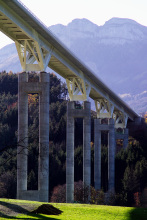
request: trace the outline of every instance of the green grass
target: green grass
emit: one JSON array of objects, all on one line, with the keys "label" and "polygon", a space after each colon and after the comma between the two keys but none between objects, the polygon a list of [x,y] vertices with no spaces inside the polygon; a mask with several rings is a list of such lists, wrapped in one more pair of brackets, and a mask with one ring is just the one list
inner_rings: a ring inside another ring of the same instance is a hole
[{"label": "green grass", "polygon": [[[48,220],[46,219],[54,220],[58,219],[63,220],[147,220],[147,208],[140,208],[120,207],[95,205],[75,204],[58,204],[52,203],[53,206],[63,211],[63,212],[60,216],[54,215],[50,215],[50,216],[38,214],[39,215],[29,214],[28,215],[22,214],[17,215],[19,216],[9,217],[8,215],[4,215],[4,213],[0,212],[0,220],[5,219],[33,219]],[[14,208],[12,205],[12,210],[16,207],[22,207],[20,206],[27,203],[28,207],[33,204],[37,206],[41,205],[43,203],[27,201],[14,200],[0,199],[0,205],[5,206],[7,206],[7,204],[14,204]]]}]

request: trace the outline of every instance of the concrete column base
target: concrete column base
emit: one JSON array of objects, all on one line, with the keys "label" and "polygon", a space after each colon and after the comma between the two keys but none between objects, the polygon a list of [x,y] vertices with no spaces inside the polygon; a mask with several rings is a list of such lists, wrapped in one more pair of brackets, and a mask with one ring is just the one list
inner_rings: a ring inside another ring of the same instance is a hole
[{"label": "concrete column base", "polygon": [[48,198],[46,198],[46,193],[48,196],[48,191],[42,190],[43,191],[39,190],[41,191],[37,190],[22,190],[24,191],[20,191],[18,192],[19,198],[20,200],[24,200],[37,201],[44,202],[48,202]]}]

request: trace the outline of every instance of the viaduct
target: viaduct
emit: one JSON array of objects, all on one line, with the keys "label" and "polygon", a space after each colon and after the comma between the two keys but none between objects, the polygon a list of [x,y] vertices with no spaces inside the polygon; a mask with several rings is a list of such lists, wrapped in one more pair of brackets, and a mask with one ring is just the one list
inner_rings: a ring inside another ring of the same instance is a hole
[{"label": "viaduct", "polygon": [[[91,182],[91,149],[90,145],[91,131],[91,105],[89,101],[89,96],[95,103],[97,118],[94,123],[94,134],[95,138],[94,143],[94,181],[96,190],[101,188],[101,131],[105,130],[108,131],[108,191],[114,191],[115,187],[115,143],[117,138],[123,139],[123,145],[126,149],[128,141],[128,135],[127,122],[130,121],[135,124],[140,120],[137,114],[130,108],[112,91],[84,64],[57,39],[40,20],[38,20],[19,0],[0,0],[0,30],[15,42],[22,69],[22,73],[19,73],[18,88],[18,139],[17,160],[17,199],[34,200],[48,202],[49,186],[49,80],[49,75],[46,71],[47,66],[62,76],[66,81],[68,89],[70,101],[67,105],[67,127],[66,150],[67,157],[66,162],[66,202],[74,202],[74,119],[78,117],[83,118],[83,182],[85,186],[90,186]],[[39,150],[38,179],[38,191],[27,191],[27,163],[28,127],[28,93],[39,93]],[[38,82],[29,82],[28,77],[29,71],[39,71],[40,78]],[[75,101],[83,101],[83,109],[75,109]],[[122,127],[123,134],[116,134],[115,130]],[[107,117],[108,123],[103,125],[100,120]]]}]

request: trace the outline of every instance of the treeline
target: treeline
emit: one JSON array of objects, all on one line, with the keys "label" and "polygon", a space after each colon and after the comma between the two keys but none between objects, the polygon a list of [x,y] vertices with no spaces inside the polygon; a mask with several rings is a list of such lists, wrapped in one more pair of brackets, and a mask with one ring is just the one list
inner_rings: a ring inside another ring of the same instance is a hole
[{"label": "treeline", "polygon": [[[17,101],[18,85],[18,78],[17,74],[9,74],[3,71],[0,75],[0,197],[16,198],[16,183],[17,161],[16,155],[17,153],[17,135],[18,113]],[[49,154],[50,168],[50,198],[52,195],[53,189],[59,185],[62,185],[66,183],[66,119],[67,97],[67,89],[66,84],[61,82],[55,74],[50,74],[50,128],[49,132],[50,140],[50,150]],[[141,146],[134,138],[127,150],[121,149],[116,155],[116,193],[120,195],[118,201],[119,204],[126,205],[132,205],[134,201],[133,198],[134,193],[138,192],[142,192],[147,185],[147,157],[145,153],[145,145]],[[38,151],[39,127],[38,129],[39,122],[38,118],[39,114],[39,99],[37,94],[28,94],[28,107],[29,115],[28,119],[29,125],[29,143],[28,147],[29,151],[28,160],[28,190],[35,190],[38,186]],[[83,168],[83,146],[82,148],[83,140],[83,128],[82,119],[75,119],[75,126],[75,182],[82,180]],[[102,185],[103,191],[107,191],[108,187],[108,165],[107,134],[105,131],[102,135]],[[93,123],[95,116],[93,112],[91,113],[92,119],[91,152],[91,162],[92,168],[91,173],[92,178],[91,180],[93,186],[94,182],[94,156]],[[34,81],[39,75],[33,73],[29,75]]]}]

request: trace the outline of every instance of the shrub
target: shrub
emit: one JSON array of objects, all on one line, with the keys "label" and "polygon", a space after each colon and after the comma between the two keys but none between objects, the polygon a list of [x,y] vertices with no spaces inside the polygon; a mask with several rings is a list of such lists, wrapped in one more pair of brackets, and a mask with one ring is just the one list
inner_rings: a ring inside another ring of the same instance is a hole
[{"label": "shrub", "polygon": [[52,193],[51,200],[49,201],[59,203],[65,203],[66,201],[66,184],[62,185],[59,185],[55,187],[54,188]]},{"label": "shrub", "polygon": [[125,193],[110,193],[108,196],[107,203],[108,205],[115,206],[127,206],[127,194]]},{"label": "shrub", "polygon": [[75,182],[74,185],[74,200],[79,203],[83,203],[84,198],[83,200],[84,196],[83,183],[82,181],[78,181],[80,182]]},{"label": "shrub", "polygon": [[84,186],[82,181],[81,180],[79,181],[74,183],[74,200],[79,203],[89,203],[89,198],[90,200],[89,196],[89,194],[90,188],[88,186]]},{"label": "shrub", "polygon": [[[91,186],[91,187],[84,186],[82,181],[81,180],[79,181],[74,183],[74,201],[78,203],[83,203],[100,204],[104,204],[105,196],[103,191],[101,189],[100,191],[93,189],[95,188]],[[55,187],[54,187],[51,198],[51,202],[64,203],[66,202],[66,184],[62,185],[59,185]],[[89,195],[89,190],[91,194],[91,196],[89,196]]]},{"label": "shrub", "polygon": [[91,195],[90,202],[91,204],[104,205],[105,203],[105,195],[103,191],[104,190],[97,190],[93,187],[91,185]]},{"label": "shrub", "polygon": [[0,177],[0,197],[4,198],[8,198],[15,199],[16,197],[16,174],[12,172],[7,171],[9,172],[3,173]]},{"label": "shrub", "polygon": [[135,208],[136,207],[140,207],[141,205],[141,193],[139,192],[138,192],[134,193]]},{"label": "shrub", "polygon": [[[83,182],[81,181],[77,182],[75,182],[74,185],[74,198],[75,202],[81,203],[85,203],[89,202],[89,187],[83,187]],[[51,198],[51,202],[64,203],[66,202],[66,184],[62,185],[59,185],[55,187],[54,187]]]}]

